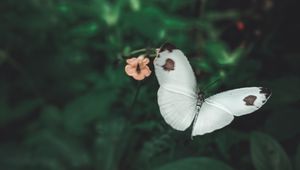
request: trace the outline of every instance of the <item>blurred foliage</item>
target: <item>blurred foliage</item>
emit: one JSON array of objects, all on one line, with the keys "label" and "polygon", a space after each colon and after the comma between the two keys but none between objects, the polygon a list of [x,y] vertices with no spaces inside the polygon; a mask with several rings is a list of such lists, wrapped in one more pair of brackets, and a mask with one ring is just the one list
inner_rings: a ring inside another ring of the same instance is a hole
[{"label": "blurred foliage", "polygon": [[291,170],[292,168],[290,161],[286,154],[282,149],[281,147],[275,140],[268,136],[264,134],[260,133],[253,133],[250,140],[251,152],[251,154],[254,165],[257,170],[263,170],[272,169],[276,170],[276,169],[280,170],[282,169]]},{"label": "blurred foliage", "polygon": [[[299,37],[299,24],[294,23],[298,20],[299,12],[295,1],[261,0],[246,1],[196,0],[184,1],[98,0],[76,1],[64,0],[29,0],[25,1],[9,0],[1,0],[0,5],[0,39],[0,170],[19,169],[47,169],[51,170],[80,169],[100,170],[153,169],[163,170],[172,169],[193,169],[283,170],[300,169],[300,116],[299,112],[300,90],[300,64]],[[273,89],[273,96],[264,107],[255,113],[238,118],[229,126],[210,134],[190,139],[190,130],[179,132],[172,129],[163,120],[159,112],[156,97],[158,86],[154,73],[148,78],[139,83],[124,74],[125,63],[121,56],[133,50],[150,47],[156,48],[166,41],[173,43],[188,56],[195,71],[200,87],[204,87],[216,79],[222,79],[211,86],[205,93],[212,94],[225,90],[246,86],[265,86]]]}]

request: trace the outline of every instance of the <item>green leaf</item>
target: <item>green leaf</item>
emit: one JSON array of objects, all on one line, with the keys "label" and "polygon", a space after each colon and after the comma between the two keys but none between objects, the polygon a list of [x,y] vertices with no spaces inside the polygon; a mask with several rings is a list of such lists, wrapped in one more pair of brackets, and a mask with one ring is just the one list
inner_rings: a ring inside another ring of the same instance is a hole
[{"label": "green leaf", "polygon": [[23,147],[15,142],[11,142],[7,143],[2,142],[0,146],[0,161],[1,169],[16,169],[16,170],[24,168],[24,167],[32,162],[32,160],[30,156],[31,154]]},{"label": "green leaf", "polygon": [[[268,86],[272,89],[273,96],[281,96],[272,98],[272,105],[275,106],[274,108],[278,109],[282,107],[284,107],[284,108],[288,105],[292,103],[296,103],[297,104],[300,99],[300,80],[299,76],[292,76],[288,75],[290,76],[279,77],[281,78],[274,79],[270,82]],[[288,83],[291,82],[293,83]]]},{"label": "green leaf", "polygon": [[176,147],[176,145],[173,141],[175,140],[170,137],[170,133],[159,133],[159,134],[150,139],[145,142],[140,152],[138,162],[140,162],[144,164],[149,164],[150,160],[151,161],[153,165],[156,161],[159,160],[161,161],[166,154],[166,151],[171,151],[172,154],[172,152],[171,150]]},{"label": "green leaf", "polygon": [[106,22],[108,26],[115,26],[119,20],[120,19],[120,15],[121,9],[123,5],[122,1],[117,1],[116,4],[111,4],[107,2],[103,2],[100,7],[101,7],[101,16],[105,22]]},{"label": "green leaf", "polygon": [[239,142],[246,140],[246,134],[244,134],[244,133],[229,129],[223,129],[225,130],[216,132],[215,142],[219,150],[223,157],[224,157],[227,159],[231,158],[230,157],[230,149],[234,146],[238,145]]},{"label": "green leaf", "polygon": [[207,72],[212,72],[214,71],[212,67],[208,62],[209,61],[202,59],[204,58],[193,58],[195,59],[190,59],[191,63],[194,68],[199,68],[202,73],[202,71]]},{"label": "green leaf", "polygon": [[4,124],[13,120],[21,117],[25,117],[30,114],[36,109],[42,105],[43,103],[43,101],[39,99],[28,99],[25,101],[20,102],[18,105],[14,106],[14,108],[10,108],[6,102],[7,101],[2,101],[0,98],[0,124]]},{"label": "green leaf", "polygon": [[130,13],[126,15],[126,20],[131,20],[125,24],[133,31],[135,31],[141,35],[147,37],[145,38],[155,39],[161,37],[161,31],[163,30],[164,26],[164,22],[163,18],[165,18],[165,17],[160,9],[148,7],[149,8],[144,8],[144,9],[131,14]]},{"label": "green leaf", "polygon": [[88,23],[83,23],[77,26],[73,29],[70,32],[70,34],[77,37],[81,37],[83,38],[95,36],[96,34],[99,30],[99,26],[97,22],[86,22]]},{"label": "green leaf", "polygon": [[139,11],[141,8],[141,1],[139,0],[130,0],[129,3],[130,6],[133,11]]},{"label": "green leaf", "polygon": [[208,41],[203,47],[208,56],[214,60],[214,62],[216,62],[221,65],[232,65],[236,63],[243,55],[245,53],[245,49],[240,47],[237,48],[232,51],[229,51],[227,44],[221,41]]},{"label": "green leaf", "polygon": [[133,126],[137,129],[139,129],[145,131],[151,131],[158,127],[159,123],[155,122],[157,121],[150,120],[148,121],[146,121],[139,123],[135,126]]},{"label": "green leaf", "polygon": [[0,67],[1,65],[1,64],[5,62],[7,58],[7,57],[6,53],[2,50],[0,48]]},{"label": "green leaf", "polygon": [[300,144],[298,144],[296,155],[294,161],[295,168],[296,170],[300,170]]},{"label": "green leaf", "polygon": [[232,170],[232,168],[224,163],[220,161],[209,158],[203,157],[198,158],[192,157],[191,158],[187,158],[175,161],[162,166],[156,170],[203,170]]},{"label": "green leaf", "polygon": [[114,170],[118,169],[118,165],[122,157],[127,148],[130,144],[129,143],[131,140],[130,136],[131,132],[131,131],[128,127],[128,123],[122,119],[116,119],[112,121],[107,121],[99,124],[97,128],[101,134],[97,138],[95,142],[95,146],[94,148],[96,152],[97,166],[96,164],[97,169],[108,170]]},{"label": "green leaf", "polygon": [[75,140],[70,136],[64,133],[62,135],[58,134],[61,132],[54,132],[47,130],[40,130],[35,133],[31,133],[27,138],[25,142],[26,146],[33,149],[33,154],[31,162],[32,166],[38,166],[48,167],[49,165],[46,160],[56,161],[61,164],[63,159],[69,166],[77,167],[75,166],[82,166],[90,163],[90,159],[88,154],[85,149],[81,146],[80,140]]},{"label": "green leaf", "polygon": [[229,11],[216,12],[218,11],[213,11],[206,13],[205,18],[208,20],[213,21],[220,20],[231,19],[235,19],[239,18],[241,14],[237,11],[231,10],[227,10]]},{"label": "green leaf", "polygon": [[62,114],[60,109],[56,107],[51,105],[46,105],[41,112],[40,121],[39,121],[42,126],[44,127],[56,129],[61,128],[62,123],[63,125],[62,118]]},{"label": "green leaf", "polygon": [[300,134],[300,123],[299,125],[300,115],[298,109],[299,108],[293,107],[289,108],[281,109],[279,110],[274,112],[270,115],[266,121],[265,126],[266,131],[279,140],[286,140],[294,137],[299,134]]},{"label": "green leaf", "polygon": [[79,134],[84,132],[87,125],[93,121],[97,119],[105,117],[109,112],[108,111],[112,102],[116,97],[115,91],[110,89],[106,90],[104,89],[102,90],[97,90],[89,93],[83,96],[77,98],[73,101],[66,105],[64,112],[65,120],[65,126],[71,133],[75,133]]},{"label": "green leaf", "polygon": [[278,142],[273,139],[272,137],[266,134],[259,132],[255,132],[251,134],[250,144],[251,154],[251,155],[253,163],[256,169],[257,170],[291,170],[292,168],[291,163],[287,155],[283,149]]}]

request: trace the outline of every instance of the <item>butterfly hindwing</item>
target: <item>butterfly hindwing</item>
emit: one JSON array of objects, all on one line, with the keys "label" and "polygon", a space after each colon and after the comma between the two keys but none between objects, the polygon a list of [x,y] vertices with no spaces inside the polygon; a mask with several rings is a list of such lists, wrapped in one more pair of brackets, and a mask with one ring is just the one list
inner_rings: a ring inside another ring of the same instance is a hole
[{"label": "butterfly hindwing", "polygon": [[225,126],[229,124],[234,118],[234,116],[220,108],[214,106],[212,103],[204,102],[201,107],[196,120],[195,121],[192,131],[192,136],[201,135],[212,132]]},{"label": "butterfly hindwing", "polygon": [[170,91],[162,87],[160,87],[158,91],[158,102],[160,110],[161,113],[165,121],[172,127],[177,130],[183,131],[184,130],[188,128],[191,124],[195,116],[196,112],[196,98],[191,97],[186,95]]}]

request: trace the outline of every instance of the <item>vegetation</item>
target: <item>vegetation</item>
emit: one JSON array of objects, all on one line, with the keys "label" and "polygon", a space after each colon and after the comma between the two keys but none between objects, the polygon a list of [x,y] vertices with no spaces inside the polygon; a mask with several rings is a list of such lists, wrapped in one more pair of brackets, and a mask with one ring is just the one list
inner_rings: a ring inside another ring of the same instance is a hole
[{"label": "vegetation", "polygon": [[[22,169],[71,170],[153,170],[195,170],[233,170],[292,170],[300,169],[300,116],[299,112],[300,90],[300,52],[296,42],[299,28],[296,23],[299,15],[296,2],[292,0],[284,1],[273,0],[251,1],[192,0],[188,1],[175,0],[171,1],[110,0],[29,0],[25,1],[9,0],[1,0],[0,5],[0,129],[0,169],[7,170]],[[232,124],[216,132],[190,139],[190,129],[184,132],[175,131],[165,123],[159,112],[156,96],[158,85],[151,60],[149,66],[152,71],[150,76],[141,81],[137,81],[126,75],[124,68],[126,63],[122,56],[128,56],[132,51],[144,48],[157,48],[166,41],[176,45],[187,55],[194,69],[200,87],[204,87],[220,77],[219,81],[206,90],[207,95],[234,88],[250,86],[264,86],[272,89],[273,95],[266,105],[253,114],[236,118]]]}]

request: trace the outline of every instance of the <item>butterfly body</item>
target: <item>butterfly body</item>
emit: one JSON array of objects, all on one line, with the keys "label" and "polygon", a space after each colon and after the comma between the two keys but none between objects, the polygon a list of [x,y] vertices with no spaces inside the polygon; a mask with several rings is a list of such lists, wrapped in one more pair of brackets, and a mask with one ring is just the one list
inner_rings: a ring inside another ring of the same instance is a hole
[{"label": "butterfly body", "polygon": [[203,93],[197,90],[196,78],[189,62],[183,53],[173,45],[167,43],[162,46],[154,62],[155,71],[160,87],[158,91],[158,102],[161,114],[167,123],[176,130],[184,131],[192,124],[192,136],[201,135],[208,133],[221,128],[229,124],[234,118],[234,116],[239,116],[251,113],[260,108],[270,97],[271,93],[268,89],[261,87],[248,87],[231,90],[219,93],[210,97],[205,98]]}]

